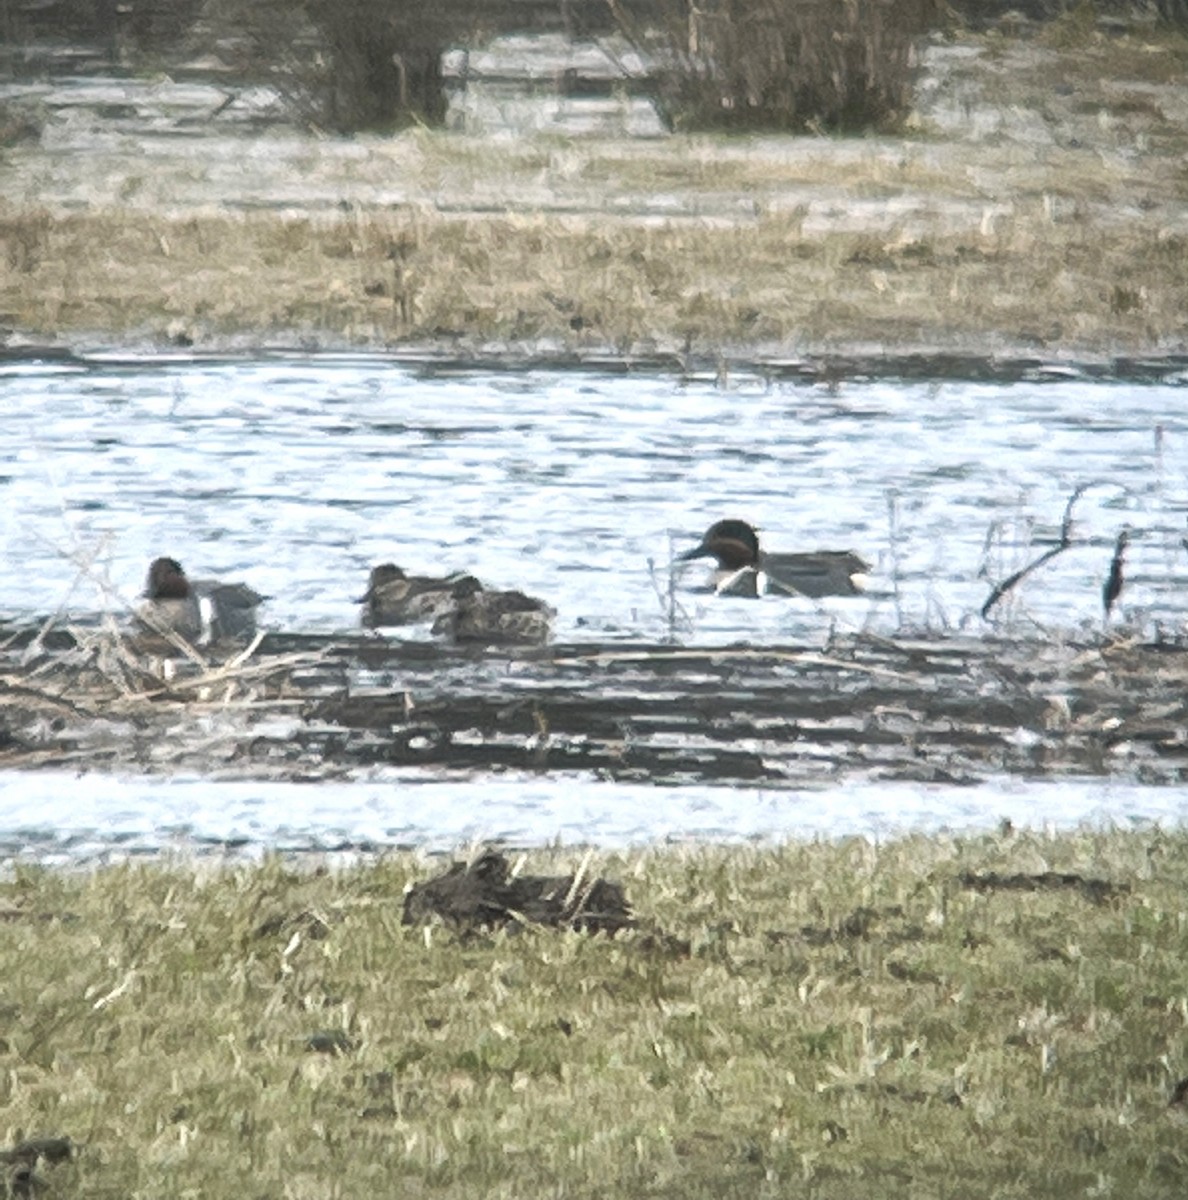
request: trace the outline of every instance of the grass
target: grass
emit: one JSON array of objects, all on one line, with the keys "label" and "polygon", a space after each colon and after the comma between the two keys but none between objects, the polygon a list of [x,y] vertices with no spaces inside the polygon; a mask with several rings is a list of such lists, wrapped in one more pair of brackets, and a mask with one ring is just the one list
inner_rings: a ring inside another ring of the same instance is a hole
[{"label": "grass", "polygon": [[[443,928],[401,925],[402,889],[431,866],[403,855],[344,870],[294,870],[275,860],[258,866],[130,865],[79,873],[20,868],[1,884],[0,1009],[8,1016],[0,1051],[0,1102],[7,1138],[65,1133],[81,1145],[73,1163],[38,1168],[55,1193],[76,1196],[408,1196],[741,1197],[1181,1195],[1188,1154],[1168,1095],[1186,1068],[1188,834],[1153,831],[906,839],[876,846],[860,840],[760,848],[653,849],[604,857],[594,869],[623,882],[641,920],[673,936],[661,941],[640,930],[612,939],[540,930],[461,937]],[[573,869],[572,855],[532,854],[528,869]],[[1011,885],[1048,871],[1067,873],[1032,891]],[[1077,878],[1109,881],[1112,893],[1077,885]],[[990,881],[972,888],[963,871]]]},{"label": "grass", "polygon": [[805,234],[803,213],[771,213],[744,227],[697,223],[644,224],[538,214],[459,218],[421,214],[367,214],[322,219],[206,216],[180,219],[118,211],[60,217],[11,210],[0,215],[0,232],[14,267],[0,276],[0,310],[8,324],[43,337],[102,331],[109,337],[207,342],[222,339],[310,339],[319,343],[361,345],[434,341],[546,343],[572,349],[663,347],[804,347],[884,343],[948,347],[973,343],[1103,348],[1152,347],[1184,340],[1188,260],[1181,237],[1141,223],[1108,233],[1078,209],[1046,211],[1038,197],[1028,218],[995,220],[980,234],[930,234],[903,227],[868,233]]},{"label": "grass", "polygon": [[[981,55],[937,60],[931,79],[948,104],[923,106],[909,135],[893,139],[675,137],[655,140],[474,137],[417,129],[393,138],[319,139],[294,135],[238,144],[224,137],[206,158],[189,142],[87,143],[67,153],[25,143],[5,149],[6,200],[0,203],[0,324],[37,338],[255,345],[500,347],[532,350],[778,354],[854,348],[1159,354],[1186,342],[1185,141],[1175,80],[1183,77],[1184,36],[1167,32],[1108,38],[1074,24],[1075,42],[969,37]],[[248,155],[253,170],[234,178],[218,166],[234,148]],[[251,208],[274,197],[275,211]]]}]

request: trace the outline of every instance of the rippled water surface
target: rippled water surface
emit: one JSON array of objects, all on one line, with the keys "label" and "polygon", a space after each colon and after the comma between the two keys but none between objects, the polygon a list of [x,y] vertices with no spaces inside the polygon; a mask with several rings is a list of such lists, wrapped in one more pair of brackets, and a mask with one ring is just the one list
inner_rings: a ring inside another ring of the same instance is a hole
[{"label": "rippled water surface", "polygon": [[1188,816],[1188,796],[1183,789],[1143,787],[1101,780],[1048,782],[1010,781],[963,788],[908,783],[850,784],[807,791],[604,784],[574,779],[513,778],[474,783],[413,781],[394,774],[357,782],[311,785],[259,782],[212,782],[195,779],[151,780],[44,773],[22,775],[0,772],[0,861],[81,862],[173,851],[257,857],[264,852],[370,852],[409,847],[443,850],[499,840],[517,847],[550,843],[620,847],[655,843],[858,836],[880,839],[915,831],[987,829],[1006,819],[1019,828],[1067,829],[1086,824],[1139,828],[1149,823],[1182,824]]},{"label": "rippled water surface", "polygon": [[[75,614],[135,599],[149,558],[170,552],[193,574],[243,578],[270,596],[266,621],[279,629],[334,630],[352,627],[369,566],[388,559],[417,572],[468,569],[495,586],[516,586],[547,598],[558,610],[558,637],[657,636],[666,630],[659,596],[668,559],[721,515],[747,517],[772,549],[854,548],[875,564],[871,598],[831,602],[828,613],[811,601],[720,601],[681,591],[690,641],[814,637],[835,619],[852,628],[972,624],[990,585],[1051,543],[1073,488],[1093,484],[1075,507],[1077,545],[1021,588],[1022,619],[1062,630],[1100,624],[1100,590],[1118,529],[1134,529],[1125,606],[1131,618],[1176,624],[1185,617],[1188,417],[1178,385],[1126,386],[1075,379],[1015,384],[848,382],[833,389],[742,377],[723,385],[656,374],[427,372],[381,359],[8,366],[0,376],[0,493],[9,561],[0,606],[13,615],[45,614],[66,600]],[[96,570],[115,590],[108,598],[75,567],[78,555],[96,556]]]},{"label": "rippled water surface", "polygon": [[[697,565],[679,584],[678,636],[690,643],[820,641],[831,629],[987,629],[977,614],[992,584],[1053,543],[1071,492],[1089,485],[1074,509],[1074,547],[1027,581],[997,612],[1017,630],[1093,635],[1102,628],[1100,590],[1119,529],[1133,531],[1122,619],[1143,631],[1182,631],[1188,611],[1188,424],[1181,378],[1136,387],[1072,377],[1009,384],[856,380],[830,387],[738,376],[724,382],[645,372],[456,372],[371,357],[295,360],[18,363],[0,367],[0,495],[8,569],[0,586],[0,611],[12,617],[128,611],[153,555],[172,553],[194,574],[245,579],[268,596],[266,625],[305,631],[351,630],[370,565],[388,559],[420,573],[468,569],[493,585],[524,588],[556,606],[558,639],[657,638],[669,632],[662,592],[670,557],[725,514],[753,520],[771,549],[855,548],[874,564],[871,595],[853,600],[719,600],[693,591],[704,570]],[[995,819],[1018,808],[1018,787],[872,789],[864,802],[706,788],[655,791],[575,780],[532,784],[426,783],[419,787],[257,785],[247,798],[218,786],[88,779],[65,808],[43,800],[54,777],[9,775],[0,780],[0,836],[87,840],[105,828],[118,843],[121,811],[131,814],[135,836],[159,846],[177,829],[199,839],[432,841],[488,833],[524,840],[593,840],[861,830]],[[1181,818],[1182,794],[1069,782],[1027,785],[1026,815]],[[81,795],[97,804],[91,819],[77,809]]]}]

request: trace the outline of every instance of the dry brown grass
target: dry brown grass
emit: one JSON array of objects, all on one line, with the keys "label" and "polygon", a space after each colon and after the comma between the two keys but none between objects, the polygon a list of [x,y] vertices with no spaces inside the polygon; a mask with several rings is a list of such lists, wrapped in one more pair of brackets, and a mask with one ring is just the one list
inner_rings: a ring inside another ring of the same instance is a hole
[{"label": "dry brown grass", "polygon": [[861,140],[677,137],[653,141],[466,137],[420,130],[384,139],[267,138],[251,145],[251,170],[233,176],[218,166],[238,145],[220,142],[209,160],[166,138],[147,147],[81,142],[76,153],[25,145],[5,151],[6,203],[0,204],[0,323],[40,338],[372,347],[400,344],[585,351],[682,350],[774,354],[849,347],[1149,353],[1183,348],[1188,204],[1184,168],[1183,37],[1103,39],[1089,30],[1072,48],[980,37],[980,56],[953,56],[933,68],[942,103],[923,104],[911,137]]},{"label": "dry brown grass", "polygon": [[307,338],[326,344],[372,345],[432,341],[547,343],[575,349],[607,346],[626,351],[646,345],[808,347],[855,343],[1059,345],[1086,348],[1151,348],[1184,339],[1188,265],[1185,238],[1138,225],[1111,231],[1071,210],[1066,217],[1038,205],[1030,217],[995,220],[984,234],[931,236],[894,229],[881,233],[806,236],[798,213],[768,215],[740,228],[676,222],[653,228],[636,223],[543,215],[455,218],[432,214],[367,214],[319,219],[199,216],[176,219],[112,212],[51,218],[42,212],[10,211],[0,218],[0,234],[9,266],[0,283],[0,308],[7,322],[44,338],[103,331],[108,337],[207,342],[237,335],[256,340]]}]

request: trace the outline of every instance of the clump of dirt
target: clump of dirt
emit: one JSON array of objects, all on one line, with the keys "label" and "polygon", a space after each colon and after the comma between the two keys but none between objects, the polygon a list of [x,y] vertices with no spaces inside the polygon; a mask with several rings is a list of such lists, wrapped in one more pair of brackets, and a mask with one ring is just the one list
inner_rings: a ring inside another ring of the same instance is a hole
[{"label": "clump of dirt", "polygon": [[465,932],[531,924],[613,934],[633,925],[632,914],[621,885],[601,878],[583,878],[581,874],[562,876],[515,875],[506,857],[495,851],[486,851],[471,863],[454,863],[441,875],[412,887],[405,897],[403,923],[416,924],[435,916]]}]

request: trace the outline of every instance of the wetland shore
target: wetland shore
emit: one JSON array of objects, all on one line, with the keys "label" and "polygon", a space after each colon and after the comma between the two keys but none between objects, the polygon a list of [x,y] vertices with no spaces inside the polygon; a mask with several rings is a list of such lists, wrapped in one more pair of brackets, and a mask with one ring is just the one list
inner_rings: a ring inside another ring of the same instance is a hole
[{"label": "wetland shore", "polygon": [[[1154,828],[1049,834],[1003,827],[995,833],[606,852],[532,851],[526,871],[589,872],[621,884],[639,926],[614,937],[532,927],[462,930],[401,922],[405,888],[437,872],[423,857],[392,852],[345,869],[159,860],[79,871],[20,866],[0,874],[0,1102],[10,1147],[1,1158],[9,1195],[286,1196],[709,1198],[1182,1196],[1184,1177],[1186,835]],[[929,354],[1087,361],[1175,357],[1188,347],[1183,42],[1090,35],[1074,46],[983,37],[936,54],[922,84],[920,123],[898,138],[573,140],[428,133],[344,140],[284,131],[187,138],[106,132],[84,115],[48,123],[38,141],[5,148],[0,212],[0,322],[8,354],[37,348],[392,350],[468,355],[774,358]],[[816,736],[896,772],[1145,770],[1160,783],[1183,779],[1182,652],[1053,646],[1048,663],[978,651],[977,671],[882,642],[840,662],[810,662],[871,700],[870,720],[854,729],[848,711]],[[210,717],[235,713],[222,748],[256,758],[253,775],[292,768],[253,720],[292,702],[320,736],[329,722],[325,696],[294,694],[293,674],[328,671],[326,655],[171,685],[70,642],[37,665],[6,663],[7,751],[23,766],[49,765],[109,734],[120,769],[175,769],[192,733],[212,742]],[[475,691],[486,760],[578,749],[626,772],[641,749],[620,745],[609,706],[598,746],[541,727],[537,709]],[[359,718],[338,749],[344,757],[418,752],[428,724],[402,709],[374,728]],[[733,752],[746,730],[731,726],[716,753],[730,783],[768,762]],[[785,687],[784,664],[749,663],[738,685],[756,709],[755,677]],[[690,769],[656,736],[663,769]],[[802,730],[779,742],[794,762]]]},{"label": "wetland shore", "polygon": [[49,116],[38,138],[5,147],[2,160],[0,319],[9,352],[30,346],[417,351],[459,357],[573,359],[603,355],[758,361],[795,356],[957,354],[1097,362],[1118,356],[1171,357],[1188,348],[1188,199],[1183,176],[1186,118],[1182,36],[1141,29],[1124,35],[1052,33],[1021,40],[988,33],[937,43],[925,53],[916,110],[902,134],[864,138],[573,137],[552,133],[413,130],[389,137],[329,138],[278,125],[246,129],[210,120],[140,129],[76,107]]}]

